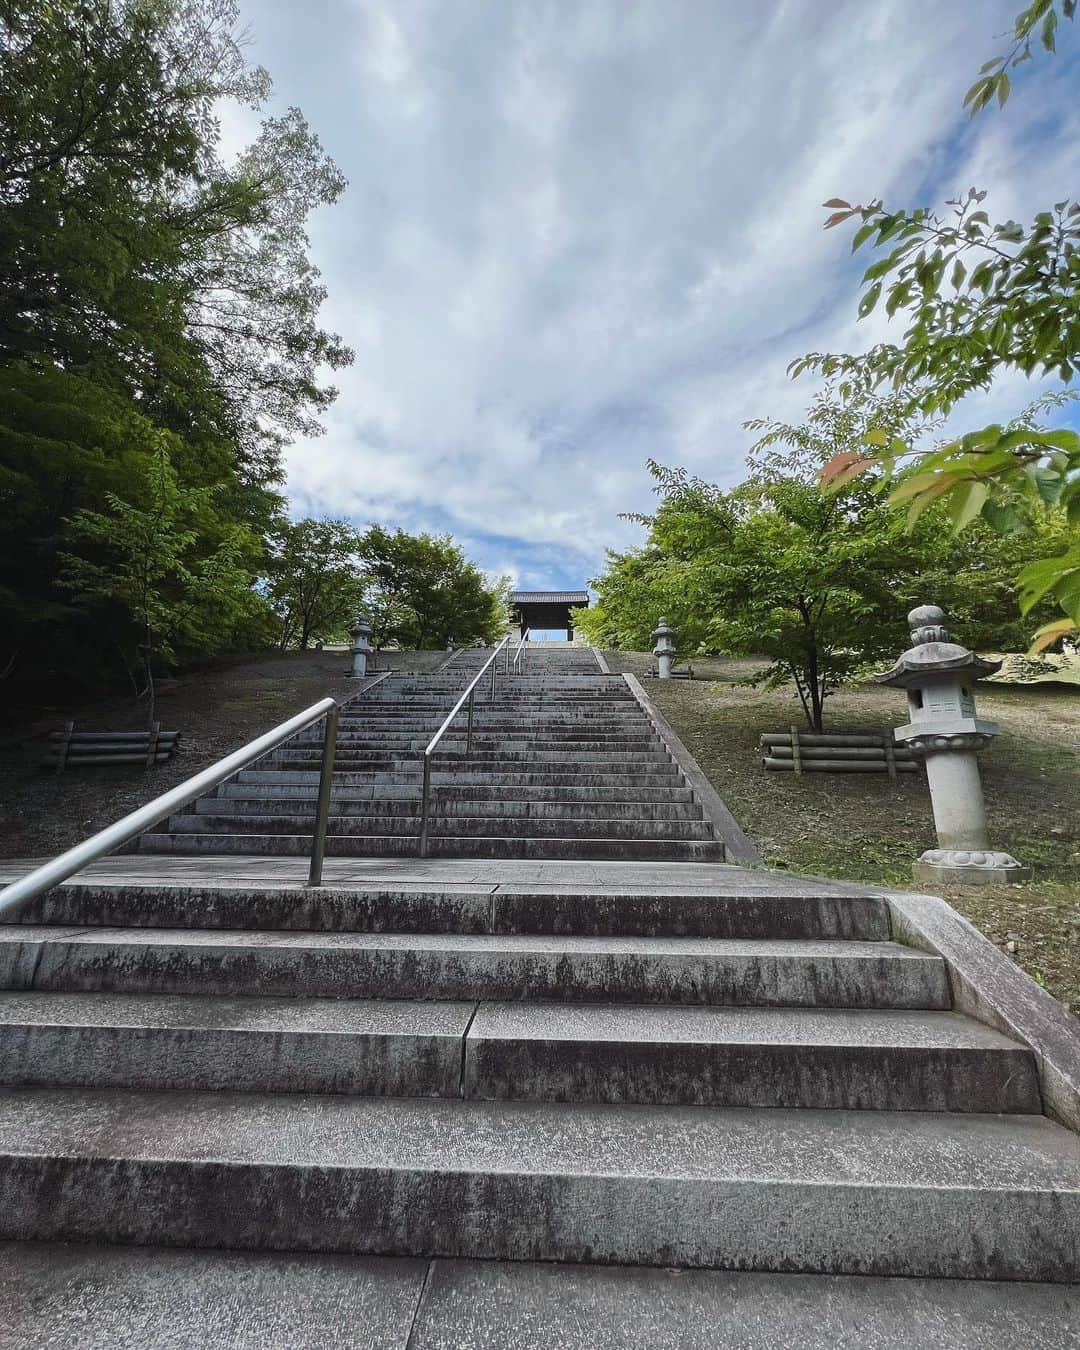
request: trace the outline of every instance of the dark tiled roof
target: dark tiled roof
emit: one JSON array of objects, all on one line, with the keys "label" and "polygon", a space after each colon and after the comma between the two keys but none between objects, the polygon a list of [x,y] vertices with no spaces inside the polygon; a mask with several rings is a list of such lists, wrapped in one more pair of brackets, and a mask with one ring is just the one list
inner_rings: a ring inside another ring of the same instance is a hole
[{"label": "dark tiled roof", "polygon": [[559,604],[576,603],[588,605],[589,601],[588,591],[517,591],[511,593],[510,598],[512,604]]}]

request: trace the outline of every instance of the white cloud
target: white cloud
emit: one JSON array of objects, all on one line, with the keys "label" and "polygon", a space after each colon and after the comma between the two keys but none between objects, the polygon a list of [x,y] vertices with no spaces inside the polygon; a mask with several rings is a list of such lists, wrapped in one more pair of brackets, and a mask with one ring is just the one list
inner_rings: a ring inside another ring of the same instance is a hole
[{"label": "white cloud", "polygon": [[879,331],[854,322],[856,290],[845,231],[821,232],[826,196],[917,202],[977,181],[993,188],[999,210],[1022,212],[1029,199],[1066,188],[1078,119],[1061,63],[1047,84],[1058,119],[1040,156],[1029,146],[1048,110],[1045,91],[968,124],[958,108],[965,88],[1011,19],[1016,0],[969,6],[918,0],[729,4],[692,0],[632,4],[625,0],[328,0],[321,8],[279,0],[248,0],[256,57],[272,70],[281,103],[299,103],[352,182],[343,200],[314,221],[313,250],[331,291],[325,320],[357,348],[324,437],[290,450],[289,487],[297,508],[455,531],[491,570],[514,570],[525,584],[580,580],[596,570],[604,547],[637,537],[616,513],[648,507],[647,455],[731,482],[739,474],[749,439],[739,424],[753,415],[797,416],[812,390],[785,377],[787,361],[811,348],[850,349]]}]

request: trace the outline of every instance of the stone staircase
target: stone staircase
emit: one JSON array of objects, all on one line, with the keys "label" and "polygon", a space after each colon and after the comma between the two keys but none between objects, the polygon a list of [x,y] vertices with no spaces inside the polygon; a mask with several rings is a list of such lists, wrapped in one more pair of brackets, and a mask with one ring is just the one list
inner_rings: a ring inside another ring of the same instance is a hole
[{"label": "stone staircase", "polygon": [[87,882],[58,887],[0,933],[0,1239],[291,1251],[981,1280],[1071,1281],[1080,1263],[1080,1149],[1076,1135],[1044,1117],[1032,1051],[954,1010],[942,959],[892,942],[883,899],[735,868],[678,868],[671,879],[630,865],[591,885],[392,881],[304,890],[295,885]]},{"label": "stone staircase", "polygon": [[[590,648],[529,648],[525,673],[504,673],[500,656],[493,702],[486,676],[476,693],[472,750],[466,755],[467,721],[459,714],[433,760],[430,853],[447,857],[724,861],[724,851],[693,792],[622,677],[603,674]],[[327,856],[409,856],[418,850],[424,749],[491,649],[468,649],[435,675],[392,675],[344,708],[339,721]],[[138,847],[147,852],[250,853],[305,856],[310,853],[322,746],[321,725],[303,733],[142,838]]]},{"label": "stone staircase", "polygon": [[[507,771],[475,756],[438,819],[450,840],[479,846],[458,858],[332,858],[323,887],[304,888],[302,860],[273,855],[302,835],[265,828],[266,803],[305,801],[311,769],[276,760],[214,800],[231,812],[220,834],[171,829],[152,843],[175,853],[123,855],[44,895],[0,931],[0,1276],[10,1345],[132,1346],[644,1347],[1069,1347],[1080,1319],[1080,1138],[1043,1114],[1038,1061],[1029,1047],[957,1011],[943,957],[894,941],[887,898],[861,888],[714,863],[495,860],[482,849],[498,839],[551,843],[521,830],[533,802],[574,805],[572,838],[612,843],[609,821],[633,810],[636,829],[681,818],[638,814],[645,805],[692,805],[674,774],[578,770],[581,735],[635,739],[640,720],[609,676],[566,674],[538,653],[477,729],[500,748],[523,720],[546,736],[572,720],[571,748],[538,781],[490,782]],[[475,656],[429,683],[386,680],[368,695],[360,736],[386,736],[373,766],[342,768],[342,804],[415,803],[411,750],[439,723]],[[335,841],[400,840],[372,810],[364,828]],[[708,840],[648,836],[654,859],[677,844],[688,858]],[[228,841],[220,857],[181,857],[191,839]],[[497,819],[505,806],[514,831],[480,835],[472,822]],[[246,801],[259,827],[236,830]],[[647,743],[626,753],[660,760]],[[239,838],[258,856],[235,856]]]}]

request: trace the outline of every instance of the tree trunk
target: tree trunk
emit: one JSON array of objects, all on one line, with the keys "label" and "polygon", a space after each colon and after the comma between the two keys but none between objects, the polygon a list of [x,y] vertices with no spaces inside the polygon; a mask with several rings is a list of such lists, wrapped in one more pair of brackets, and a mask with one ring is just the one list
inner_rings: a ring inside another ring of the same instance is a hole
[{"label": "tree trunk", "polygon": [[812,731],[818,734],[823,733],[823,682],[819,673],[818,655],[816,645],[811,644],[808,656],[807,679],[811,703],[810,716]]}]

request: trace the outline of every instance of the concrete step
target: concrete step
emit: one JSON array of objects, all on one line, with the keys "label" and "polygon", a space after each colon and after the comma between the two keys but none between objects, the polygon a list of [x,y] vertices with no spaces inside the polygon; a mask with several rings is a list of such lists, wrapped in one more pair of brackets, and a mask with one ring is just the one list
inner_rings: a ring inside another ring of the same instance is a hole
[{"label": "concrete step", "polygon": [[[1075,1350],[1074,1328],[1080,1320],[1080,1285],[790,1274],[539,1263],[441,1260],[431,1263],[409,1339],[410,1350],[506,1350],[529,1345],[567,1350],[881,1350]],[[108,1288],[119,1276],[100,1258],[88,1258],[94,1289]],[[365,1292],[377,1277],[364,1265],[355,1278]],[[190,1261],[208,1259],[192,1252]]]},{"label": "concrete step", "polygon": [[487,1004],[369,1000],[20,992],[0,994],[0,1085],[327,1093],[774,1108],[1042,1112],[1033,1058],[1029,1050],[957,1014],[749,1009]]},{"label": "concrete step", "polygon": [[835,1007],[945,1010],[949,1007],[949,991],[942,959],[892,942],[741,940],[721,939],[374,933],[262,932],[179,929],[89,929],[73,932],[29,925],[0,927],[0,988],[79,992],[216,994],[344,998],[526,999],[556,1001],[800,1007]]},{"label": "concrete step", "polygon": [[[432,815],[430,828],[440,834],[453,833],[475,838],[505,835],[508,831],[521,838],[565,837],[568,833],[581,840],[596,838],[639,842],[677,840],[711,842],[714,838],[711,827],[701,819],[680,820],[650,819],[625,812],[618,817],[587,819],[572,813],[553,817],[522,813],[506,817],[496,816]],[[246,814],[234,811],[230,802],[215,803],[206,811],[170,816],[167,827],[170,833],[251,833],[262,835],[279,832],[289,835],[313,833],[315,813],[299,814],[292,803],[289,814]],[[330,814],[327,835],[347,837],[368,832],[413,837],[418,833],[419,814],[411,812],[401,816],[387,815],[374,816]]]},{"label": "concrete step", "polygon": [[0,1238],[477,1257],[796,1270],[813,1273],[1069,1281],[1080,1267],[1080,1138],[1041,1116],[617,1106],[279,1094],[144,1092],[110,1089],[9,1088],[0,1091]]},{"label": "concrete step", "polygon": [[508,1003],[480,1005],[466,1038],[465,1097],[711,1106],[1038,1113],[1043,1109],[1032,1052],[980,1023],[950,1012],[641,1007]]},{"label": "concrete step", "polygon": [[[621,764],[639,772],[648,771],[651,765],[672,764],[671,758],[657,745],[650,751],[619,750],[539,749],[533,751],[494,748],[482,750],[475,745],[469,756],[451,749],[438,756],[443,763],[452,762],[455,767],[514,765],[608,766]],[[393,750],[359,750],[343,749],[336,754],[335,763],[344,766],[393,761],[400,756]],[[319,750],[299,748],[276,751],[267,759],[285,766],[321,762]]]},{"label": "concrete step", "polygon": [[[435,795],[433,809],[435,817],[502,818],[577,821],[608,820],[616,816],[627,821],[702,821],[702,808],[691,803],[643,802],[631,798],[615,804],[584,801],[564,801],[558,797],[509,798],[493,794],[487,798],[457,795],[451,798],[441,789]],[[296,799],[252,795],[202,798],[196,804],[195,814],[213,819],[231,818],[239,815],[295,817],[314,820],[315,794],[310,791],[304,798]],[[334,793],[330,807],[332,816],[357,821],[374,821],[392,818],[419,820],[420,793],[406,799],[350,799],[344,793]]]},{"label": "concrete step", "polygon": [[0,1083],[7,1085],[122,1087],[185,1090],[342,1093],[400,1096],[461,1096],[462,1044],[475,1003],[422,1002],[92,993],[0,992]]},{"label": "concrete step", "polygon": [[[725,862],[724,846],[718,841],[601,839],[603,838],[474,837],[444,834],[430,837],[429,855],[433,857],[636,861]],[[219,855],[309,857],[312,835],[237,833],[231,834],[150,832],[140,837],[137,851],[145,853],[177,853]],[[416,857],[418,844],[416,836],[383,835],[338,835],[327,838],[326,855],[332,857]]]},{"label": "concrete step", "polygon": [[[693,791],[687,787],[642,788],[602,787],[507,787],[495,788],[472,784],[442,784],[437,789],[438,801],[447,804],[461,802],[528,803],[554,802],[599,805],[606,803],[638,803],[659,806],[690,805],[694,800]],[[200,799],[199,810],[203,800],[244,801],[289,800],[314,802],[317,794],[317,777],[309,783],[298,783],[266,781],[226,783],[213,796]],[[375,785],[340,787],[335,782],[332,803],[367,802],[395,799],[381,793]],[[420,801],[419,780],[415,789],[398,793],[396,800]]]},{"label": "concrete step", "polygon": [[[632,766],[613,766],[606,772],[580,771],[570,764],[564,771],[540,772],[527,769],[478,771],[470,770],[458,771],[436,756],[433,761],[432,783],[447,788],[475,785],[491,787],[612,787],[623,789],[642,787],[682,789],[686,784],[673,763],[660,767],[660,772],[635,773]],[[359,770],[335,770],[334,788],[383,784],[396,785],[421,782],[422,764],[419,758],[394,767]],[[319,770],[268,768],[241,771],[232,782],[245,783],[318,784]]]},{"label": "concrete step", "polygon": [[[612,751],[622,754],[646,755],[655,753],[660,744],[655,737],[644,736],[634,737],[620,735],[607,738],[588,736],[564,736],[541,734],[500,735],[494,736],[473,732],[472,753],[476,755],[512,753],[516,756],[560,748],[570,753]],[[375,733],[367,733],[356,737],[338,738],[336,754],[344,759],[357,752],[422,752],[430,742],[432,735],[427,733],[418,736]],[[446,735],[440,745],[446,746],[442,753],[463,754],[467,745],[466,729],[462,727]],[[310,738],[288,742],[287,750],[321,753],[322,741]]]},{"label": "concrete step", "polygon": [[216,887],[183,883],[104,885],[70,882],[47,893],[19,912],[15,923],[35,925],[353,932],[560,934],[584,936],[687,937],[743,939],[801,939],[886,941],[891,937],[887,907],[880,898],[805,892],[801,894],[762,891],[748,894],[610,892],[585,888],[534,891],[463,885],[443,890],[415,882],[363,887]]}]

